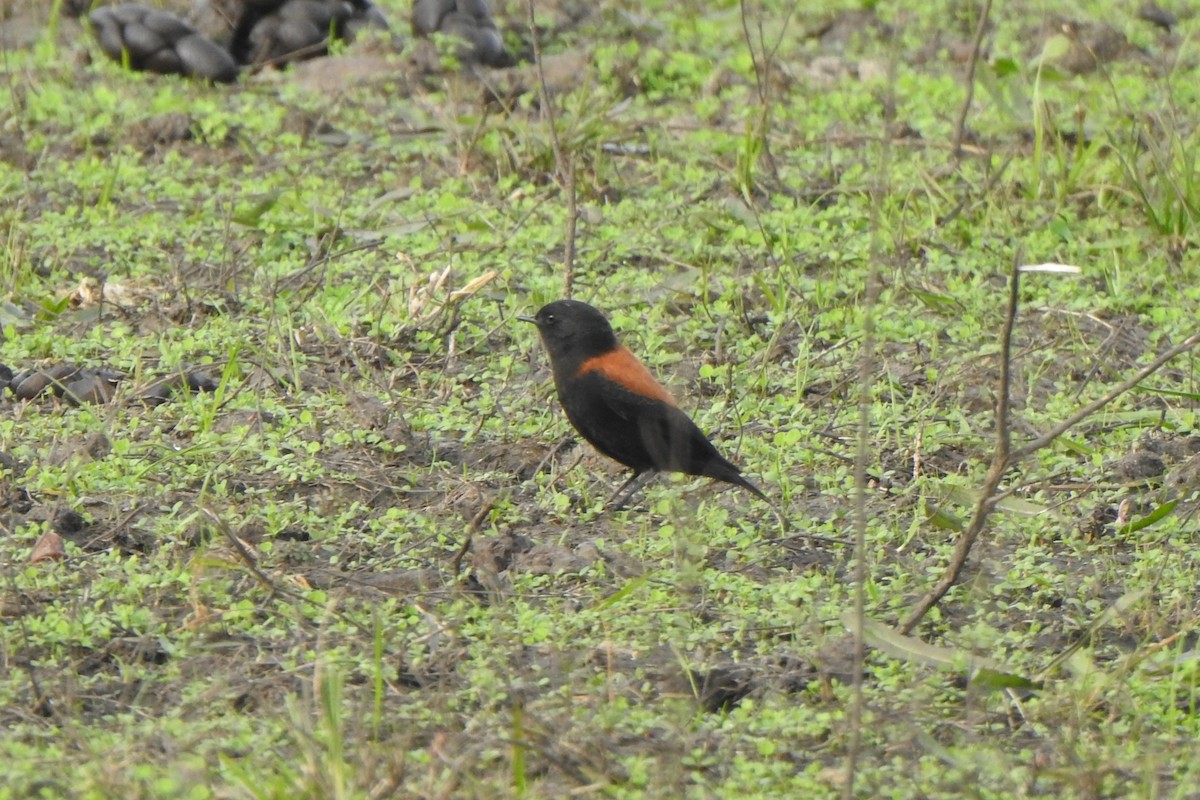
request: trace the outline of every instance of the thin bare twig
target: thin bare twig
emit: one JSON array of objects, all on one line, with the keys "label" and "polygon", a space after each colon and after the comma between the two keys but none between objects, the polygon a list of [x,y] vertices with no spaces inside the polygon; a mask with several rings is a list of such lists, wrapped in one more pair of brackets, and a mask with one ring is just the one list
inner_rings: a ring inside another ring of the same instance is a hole
[{"label": "thin bare twig", "polygon": [[280,594],[302,602],[309,602],[306,597],[285,587],[279,586],[268,576],[259,569],[256,559],[250,553],[243,542],[233,531],[226,521],[214,511],[203,505],[200,510],[206,515],[224,536],[242,563],[256,580],[262,586],[272,594]]},{"label": "thin bare twig", "polygon": [[1107,405],[1121,395],[1136,387],[1140,382],[1176,357],[1200,345],[1200,331],[1197,331],[1178,345],[1169,349],[1129,379],[1119,385],[1102,397],[1086,406],[1036,439],[1016,449],[1011,456],[1014,462],[1024,458],[1045,447],[1077,424]]},{"label": "thin bare twig", "polygon": [[574,158],[563,150],[558,132],[558,116],[546,81],[539,38],[536,26],[533,0],[526,0],[527,20],[531,39],[539,85],[540,100],[550,129],[552,146],[558,179],[566,194],[567,204],[567,217],[565,234],[563,264],[564,275],[563,296],[569,299],[572,294],[578,214]]},{"label": "thin bare twig", "polygon": [[494,498],[482,504],[477,513],[470,520],[463,543],[451,562],[453,575],[457,578],[460,574],[462,561],[470,550],[472,545],[474,534],[480,530],[484,521],[497,504]]},{"label": "thin bare twig", "polygon": [[1085,406],[1047,432],[1016,449],[1012,449],[1010,432],[1011,338],[1017,314],[1019,279],[1019,256],[1014,261],[1010,284],[1009,303],[1002,336],[1000,359],[1000,391],[997,403],[997,433],[996,452],[984,481],[971,521],[959,540],[946,570],[935,586],[921,599],[898,628],[899,633],[909,634],[957,581],[973,546],[979,538],[996,503],[1009,494],[998,489],[1006,471],[1022,460],[1051,444],[1057,438],[1139,384],[1174,358],[1200,345],[1200,330],[1179,344],[1169,349],[1102,397]]},{"label": "thin bare twig", "polygon": [[962,143],[965,136],[966,122],[970,107],[973,101],[976,69],[981,55],[982,43],[990,13],[991,0],[984,0],[984,5],[975,31],[971,54],[968,63],[968,69],[966,77],[966,95],[956,124],[953,151],[955,159],[960,159],[963,153]]},{"label": "thin bare twig", "polygon": [[208,506],[201,506],[200,510],[224,536],[238,558],[259,584],[273,596],[283,596],[320,609],[364,633],[370,633],[367,626],[324,604],[316,602],[311,598],[276,583],[259,568],[255,558],[225,520]]},{"label": "thin bare twig", "polygon": [[750,26],[748,0],[740,0],[739,8],[744,37],[751,58],[757,92],[761,107],[758,132],[761,142],[761,157],[770,170],[772,179],[779,183],[778,167],[771,151],[769,134],[771,129],[772,104],[770,95],[771,81],[771,73],[778,50],[784,40],[785,32],[796,9],[795,3],[789,7],[779,28],[773,45],[768,47],[761,9],[757,21],[757,31],[758,51],[756,49]]},{"label": "thin bare twig", "polygon": [[1002,480],[1011,463],[1010,440],[1011,341],[1018,309],[1020,272],[1018,255],[1014,258],[1010,276],[1010,290],[1005,320],[1001,336],[999,394],[996,411],[996,448],[970,523],[958,541],[949,564],[939,581],[917,604],[897,630],[904,634],[910,633],[923,618],[941,599],[957,581],[973,546],[982,532],[998,498],[997,491]]}]

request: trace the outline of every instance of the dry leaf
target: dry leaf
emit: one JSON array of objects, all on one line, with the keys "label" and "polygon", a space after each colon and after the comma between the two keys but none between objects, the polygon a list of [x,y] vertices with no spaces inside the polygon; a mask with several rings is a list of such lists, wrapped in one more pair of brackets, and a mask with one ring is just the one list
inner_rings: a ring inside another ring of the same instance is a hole
[{"label": "dry leaf", "polygon": [[48,531],[41,536],[35,544],[30,555],[30,563],[40,563],[44,561],[51,561],[64,560],[66,556],[65,547],[61,536],[53,531]]}]

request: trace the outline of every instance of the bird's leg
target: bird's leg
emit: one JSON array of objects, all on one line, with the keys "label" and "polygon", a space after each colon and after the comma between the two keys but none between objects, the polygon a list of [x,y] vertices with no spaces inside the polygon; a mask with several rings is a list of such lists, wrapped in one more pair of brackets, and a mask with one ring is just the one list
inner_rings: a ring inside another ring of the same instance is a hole
[{"label": "bird's leg", "polygon": [[[614,492],[606,503],[606,509],[612,511],[621,510],[632,497],[649,479],[655,475],[656,471],[637,471]],[[623,493],[625,495],[619,503],[615,502]]]}]

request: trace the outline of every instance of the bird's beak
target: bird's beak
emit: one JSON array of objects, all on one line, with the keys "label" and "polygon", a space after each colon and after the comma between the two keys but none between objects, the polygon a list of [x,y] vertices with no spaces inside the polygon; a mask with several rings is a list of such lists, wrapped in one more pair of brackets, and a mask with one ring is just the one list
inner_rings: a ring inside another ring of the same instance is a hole
[{"label": "bird's beak", "polygon": [[537,325],[537,321],[534,317],[524,316],[519,316],[515,319],[536,325]]}]

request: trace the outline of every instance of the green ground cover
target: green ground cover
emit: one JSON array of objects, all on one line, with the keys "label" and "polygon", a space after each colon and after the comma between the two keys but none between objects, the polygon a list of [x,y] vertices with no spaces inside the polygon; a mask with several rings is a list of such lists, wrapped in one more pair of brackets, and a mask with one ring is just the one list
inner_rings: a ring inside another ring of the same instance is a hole
[{"label": "green ground cover", "polygon": [[[534,80],[505,107],[462,73],[416,75],[400,51],[386,70],[344,74],[340,91],[316,91],[312,72],[260,73],[226,87],[129,72],[103,59],[76,21],[18,2],[9,13],[32,33],[0,54],[0,361],[16,370],[64,361],[126,373],[113,404],[75,406],[48,398],[0,401],[0,797],[292,798],[301,797],[1194,797],[1200,782],[1195,521],[1197,361],[1186,352],[1003,473],[998,503],[955,586],[905,638],[892,632],[941,575],[973,514],[995,452],[1003,330],[1013,263],[1076,265],[1078,273],[1025,272],[1009,358],[1014,448],[1049,431],[1197,332],[1197,21],[1186,17],[1168,33],[1113,2],[992,8],[966,101],[979,8],[938,0],[911,5],[603,2],[538,8],[546,59],[583,58],[547,118]],[[658,478],[629,511],[602,510],[622,473],[569,434],[534,330],[514,319],[563,294],[570,166],[579,210],[571,293],[601,308],[717,443],[784,509],[789,531],[750,494],[696,479]],[[204,369],[219,387],[154,407],[126,401],[137,386],[182,369]],[[525,5],[508,1],[497,15],[515,50],[529,47]],[[34,543],[49,530],[65,538],[65,560],[30,563]],[[871,646],[859,662],[848,634],[861,590]],[[382,7],[405,33],[406,4],[392,0]]]}]

